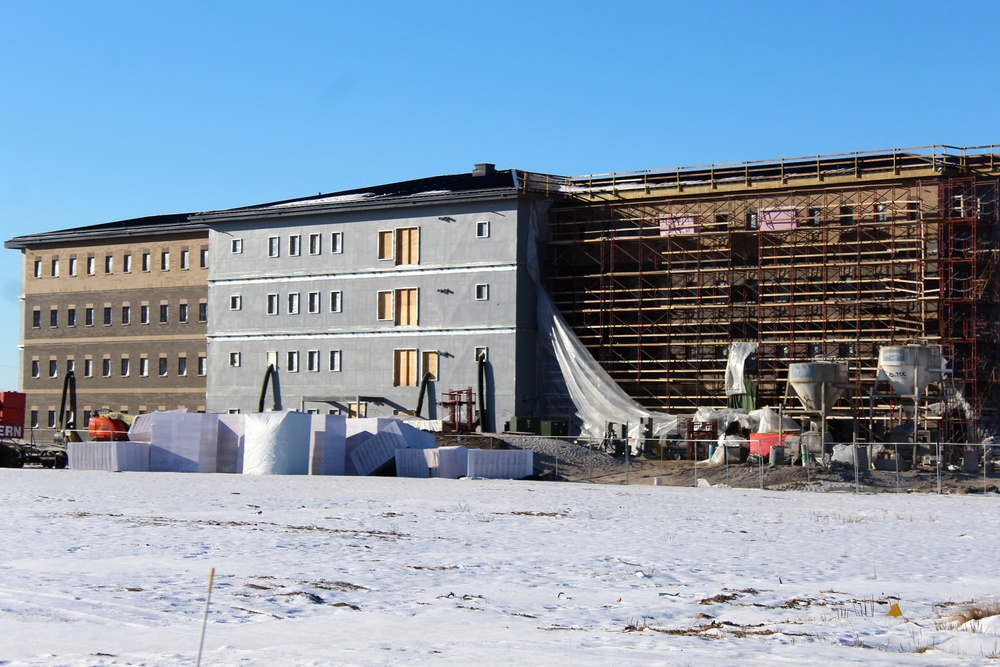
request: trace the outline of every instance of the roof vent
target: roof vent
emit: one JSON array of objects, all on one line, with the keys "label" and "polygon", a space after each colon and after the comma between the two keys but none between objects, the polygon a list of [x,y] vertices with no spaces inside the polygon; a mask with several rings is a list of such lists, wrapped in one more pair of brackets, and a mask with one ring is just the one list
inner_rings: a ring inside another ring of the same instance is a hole
[{"label": "roof vent", "polygon": [[489,163],[480,163],[476,164],[472,173],[472,176],[476,177],[488,175],[495,173],[495,164]]}]

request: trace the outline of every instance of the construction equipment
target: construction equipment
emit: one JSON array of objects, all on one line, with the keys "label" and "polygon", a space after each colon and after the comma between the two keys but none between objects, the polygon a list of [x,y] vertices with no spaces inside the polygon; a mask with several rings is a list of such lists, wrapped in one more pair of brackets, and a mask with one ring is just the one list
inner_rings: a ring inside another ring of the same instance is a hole
[{"label": "construction equipment", "polygon": [[127,441],[129,427],[134,420],[134,417],[126,413],[110,411],[100,411],[89,418],[88,427],[88,433],[91,441]]},{"label": "construction equipment", "polygon": [[75,402],[75,380],[70,373],[64,382],[63,395],[63,408],[60,415],[60,429],[51,445],[39,447],[33,442],[24,442],[25,402],[25,394],[18,392],[0,392],[0,467],[19,468],[27,464],[33,464],[48,468],[65,468],[69,460],[65,449],[66,433],[72,433],[69,438],[78,438],[72,430],[74,427],[72,419],[73,410],[66,412],[66,396],[70,392]]}]

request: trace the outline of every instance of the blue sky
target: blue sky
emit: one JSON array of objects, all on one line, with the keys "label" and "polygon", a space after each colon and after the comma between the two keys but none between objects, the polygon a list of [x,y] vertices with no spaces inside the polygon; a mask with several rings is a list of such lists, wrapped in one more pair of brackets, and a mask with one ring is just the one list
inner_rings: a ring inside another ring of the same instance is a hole
[{"label": "blue sky", "polygon": [[[569,175],[938,144],[965,146],[1000,143],[995,115],[1000,91],[994,53],[1000,17],[1000,2],[628,2],[435,2],[89,1],[3,0],[0,17],[0,236],[13,236],[155,214],[216,209],[467,170],[477,163]],[[0,255],[0,332],[0,389],[16,388],[21,255],[6,249]]]}]

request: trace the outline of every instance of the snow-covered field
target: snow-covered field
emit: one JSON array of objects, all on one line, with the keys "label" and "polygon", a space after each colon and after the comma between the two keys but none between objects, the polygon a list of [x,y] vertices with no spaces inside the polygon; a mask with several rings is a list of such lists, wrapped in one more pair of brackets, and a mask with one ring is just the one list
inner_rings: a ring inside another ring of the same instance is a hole
[{"label": "snow-covered field", "polygon": [[[1000,592],[995,555],[1000,551],[999,496],[862,495],[500,481],[0,470],[4,515],[0,545],[0,665],[193,665],[197,655],[211,567],[215,572],[201,665],[525,664],[538,665],[741,664],[971,665],[992,662],[1000,653],[1000,624],[994,616],[957,627],[948,621],[970,600],[988,607]],[[895,602],[903,616],[886,616]]]}]

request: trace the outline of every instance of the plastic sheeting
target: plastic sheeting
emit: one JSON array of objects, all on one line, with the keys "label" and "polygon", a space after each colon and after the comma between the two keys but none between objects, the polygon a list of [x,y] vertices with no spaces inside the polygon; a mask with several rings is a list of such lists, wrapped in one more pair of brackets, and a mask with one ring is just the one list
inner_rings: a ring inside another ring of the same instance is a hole
[{"label": "plastic sheeting", "polygon": [[149,443],[149,470],[153,472],[216,472],[218,468],[218,415],[211,414],[180,412],[155,412],[137,416],[130,427],[128,436],[130,441]]},{"label": "plastic sheeting", "polygon": [[113,472],[133,471],[142,472],[149,472],[149,464],[150,444],[141,442],[113,441],[105,442],[68,442],[69,469],[74,470],[97,470]]},{"label": "plastic sheeting", "polygon": [[434,450],[406,449],[396,449],[394,454],[397,477],[416,478],[431,478],[431,470],[426,453]]},{"label": "plastic sheeting", "polygon": [[[348,433],[352,430],[351,421],[377,422],[374,426],[378,428],[378,432],[352,447],[350,435],[348,439],[347,455],[349,474],[352,469],[355,474],[365,476],[376,472],[395,459],[395,450],[413,448],[423,449],[436,447],[436,439],[433,434],[418,430],[397,419],[379,419],[377,420],[348,420]],[[359,438],[362,434],[358,432],[354,437]]]},{"label": "plastic sheeting", "polygon": [[218,414],[218,444],[217,467],[216,472],[241,474],[243,466],[243,454],[245,431],[245,420],[243,414]]},{"label": "plastic sheeting", "polygon": [[469,449],[463,446],[449,446],[433,449],[423,450],[430,464],[431,473],[433,477],[456,479],[468,475],[468,457]]},{"label": "plastic sheeting", "polygon": [[286,412],[252,413],[245,416],[246,431],[245,435],[243,473],[251,475],[280,474],[308,475],[310,460],[310,443],[312,415],[304,413],[284,411]]},{"label": "plastic sheeting", "polygon": [[312,415],[310,453],[310,475],[344,475],[346,460],[346,417],[342,415],[318,415]]},{"label": "plastic sheeting", "polygon": [[473,478],[494,479],[521,479],[533,475],[533,452],[529,450],[492,450],[470,449],[468,453],[468,476]]},{"label": "plastic sheeting", "polygon": [[797,432],[801,430],[800,424],[796,421],[788,417],[781,417],[779,421],[779,415],[771,408],[766,406],[758,410],[754,411],[749,414],[752,422],[756,424],[756,432],[760,433]]},{"label": "plastic sheeting", "polygon": [[537,325],[540,345],[550,348],[554,354],[576,415],[580,421],[582,434],[597,439],[605,438],[607,423],[629,423],[629,436],[634,446],[644,438],[642,420],[653,418],[653,436],[658,437],[677,431],[677,416],[647,410],[631,399],[610,377],[581,343],[555,307],[542,284],[538,251],[540,244],[538,210],[533,206],[529,213],[529,231],[527,268],[535,285],[537,296],[536,304]]},{"label": "plastic sheeting", "polygon": [[725,376],[726,395],[734,395],[747,393],[743,377],[745,360],[757,350],[757,343],[733,341],[730,347]]}]

